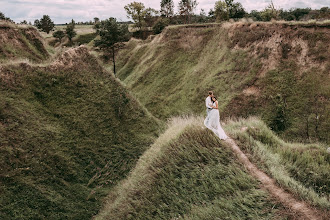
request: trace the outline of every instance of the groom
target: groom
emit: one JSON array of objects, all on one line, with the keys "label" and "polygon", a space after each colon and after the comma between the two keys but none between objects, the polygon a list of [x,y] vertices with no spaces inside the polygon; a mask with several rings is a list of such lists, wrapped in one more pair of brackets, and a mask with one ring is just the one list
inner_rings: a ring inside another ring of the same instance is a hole
[{"label": "groom", "polygon": [[211,91],[208,92],[209,96],[205,99],[205,103],[207,108],[206,112],[207,110],[207,116],[208,118],[210,111],[213,109],[210,107],[212,104],[211,97],[213,97],[213,92]]}]

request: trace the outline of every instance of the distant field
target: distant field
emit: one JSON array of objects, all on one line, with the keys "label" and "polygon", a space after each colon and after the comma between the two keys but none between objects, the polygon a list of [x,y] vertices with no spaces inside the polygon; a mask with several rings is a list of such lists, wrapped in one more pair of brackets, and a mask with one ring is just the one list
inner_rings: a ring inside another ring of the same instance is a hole
[{"label": "distant field", "polygon": [[[93,29],[93,25],[75,25],[75,30],[77,33],[77,35],[82,35],[92,33],[96,31]],[[54,29],[54,31],[60,30],[65,31],[66,27],[66,25],[56,25]],[[51,32],[48,34],[44,32],[40,32],[43,37],[46,38],[52,37],[53,32]]]}]

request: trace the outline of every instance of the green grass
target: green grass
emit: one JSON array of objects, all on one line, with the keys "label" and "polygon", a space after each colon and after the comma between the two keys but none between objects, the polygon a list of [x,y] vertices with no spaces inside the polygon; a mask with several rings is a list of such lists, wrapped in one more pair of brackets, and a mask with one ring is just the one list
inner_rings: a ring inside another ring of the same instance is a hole
[{"label": "green grass", "polygon": [[97,33],[88,33],[90,34],[79,35],[76,39],[75,37],[74,42],[78,44],[79,45],[85,44],[89,44],[97,35]]},{"label": "green grass", "polygon": [[4,41],[0,46],[1,55],[0,58],[0,62],[6,62],[7,60],[24,59],[28,59],[35,62],[40,62],[45,60],[50,56],[46,50],[43,42],[38,32],[35,28],[31,27],[22,27],[18,26],[14,28],[5,26],[4,24],[0,24],[0,31]]},{"label": "green grass", "polygon": [[[118,76],[133,92],[142,103],[157,117],[163,119],[182,114],[201,114],[204,110],[204,100],[209,90],[213,90],[218,97],[222,118],[231,117],[247,117],[251,115],[258,115],[282,137],[288,139],[302,141],[316,141],[329,142],[329,104],[329,97],[328,74],[330,65],[328,57],[329,39],[327,32],[327,27],[315,26],[315,33],[311,34],[310,29],[299,26],[277,23],[243,23],[239,22],[222,26],[198,27],[180,26],[170,27],[166,29],[152,41],[139,42],[135,40],[130,41],[125,49],[120,52],[117,59]],[[302,45],[294,45],[292,39],[303,40]],[[252,88],[257,92],[250,94],[245,92]],[[283,41],[278,46],[272,41]],[[304,53],[306,57],[300,58]],[[304,44],[308,47],[303,49]],[[315,78],[317,83],[312,82]]]},{"label": "green grass", "polygon": [[329,172],[330,166],[330,156],[325,146],[321,144],[312,144],[290,143],[284,141],[277,137],[261,120],[253,118],[228,123],[228,129],[242,150],[248,155],[250,160],[256,164],[273,178],[283,187],[302,199],[308,201],[312,204],[321,209],[330,210],[329,196],[330,192]]},{"label": "green grass", "polygon": [[[158,134],[162,124],[152,116],[120,83],[100,67],[95,58],[87,54],[76,58],[72,66],[60,67],[45,66],[41,67],[24,64],[19,65],[4,65],[1,70],[3,74],[0,78],[0,187],[1,194],[0,205],[0,219],[87,219],[96,214],[100,207],[102,199],[119,180],[123,179],[134,166],[138,158],[153,141]],[[101,179],[96,179],[94,175],[104,168],[108,167],[108,181],[104,184]]]},{"label": "green grass", "polygon": [[271,201],[266,192],[260,189],[256,180],[250,176],[227,145],[216,137],[208,130],[201,127],[202,120],[194,118],[183,119],[177,118],[172,121],[168,129],[144,154],[139,160],[136,166],[125,180],[118,184],[108,197],[105,206],[95,219],[274,219],[279,218],[284,220],[287,216],[281,212],[283,207]]}]

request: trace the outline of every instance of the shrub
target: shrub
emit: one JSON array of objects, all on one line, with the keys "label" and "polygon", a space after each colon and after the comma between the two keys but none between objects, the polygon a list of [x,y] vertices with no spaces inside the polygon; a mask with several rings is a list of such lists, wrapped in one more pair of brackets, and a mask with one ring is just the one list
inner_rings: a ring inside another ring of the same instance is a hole
[{"label": "shrub", "polygon": [[169,22],[169,20],[165,18],[160,18],[160,20],[159,18],[155,24],[154,23],[153,29],[153,33],[156,34],[160,34],[165,27],[168,26]]}]

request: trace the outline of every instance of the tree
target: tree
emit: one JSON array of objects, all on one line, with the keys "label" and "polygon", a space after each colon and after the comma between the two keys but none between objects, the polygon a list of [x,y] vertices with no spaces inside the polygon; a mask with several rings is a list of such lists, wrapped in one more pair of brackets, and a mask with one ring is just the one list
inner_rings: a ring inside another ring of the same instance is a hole
[{"label": "tree", "polygon": [[229,18],[229,13],[228,8],[226,2],[220,0],[215,3],[214,12],[215,17],[217,21],[228,20]]},{"label": "tree", "polygon": [[39,22],[39,20],[35,20],[34,25],[39,29],[48,34],[49,34],[50,31],[53,30],[54,26],[55,26],[53,21],[52,21],[48,15],[43,15],[43,16],[40,20]]},{"label": "tree", "polygon": [[6,17],[4,13],[0,12],[0,20],[5,20],[6,21],[13,22],[13,20],[12,20],[8,17]]},{"label": "tree", "polygon": [[5,15],[1,12],[0,13],[0,20],[6,20],[6,19]]},{"label": "tree", "polygon": [[135,23],[135,26],[139,28],[139,30],[142,30],[142,28],[145,24],[145,22],[144,18],[146,13],[144,4],[139,2],[132,2],[124,7],[127,13],[127,17],[132,19]]},{"label": "tree", "polygon": [[241,3],[235,3],[234,0],[225,0],[226,5],[227,5],[229,16],[229,18],[243,18],[246,13],[243,7],[242,7]]},{"label": "tree", "polygon": [[159,18],[155,24],[154,23],[153,30],[154,34],[160,34],[165,27],[168,26],[169,22],[169,19],[167,18],[161,18],[163,17]]},{"label": "tree", "polygon": [[253,20],[258,21],[262,21],[261,12],[260,12],[256,10],[252,10],[249,15],[249,18],[250,16]]},{"label": "tree", "polygon": [[71,23],[68,24],[66,28],[66,34],[72,44],[72,38],[76,36],[77,33],[74,31],[75,25],[75,21],[72,19]]},{"label": "tree", "polygon": [[206,23],[208,20],[208,18],[204,9],[201,9],[198,19],[198,23]]},{"label": "tree", "polygon": [[227,0],[221,1],[222,0],[215,2],[215,8],[214,10],[216,18],[219,21],[223,20],[227,20],[231,18],[235,19],[244,17],[246,13],[244,9],[241,4],[242,3],[235,3],[234,0]]},{"label": "tree", "polygon": [[174,4],[173,0],[161,0],[161,9],[160,11],[162,16],[166,17],[168,18],[173,16],[174,14]]},{"label": "tree", "polygon": [[278,19],[279,13],[279,12],[275,7],[272,1],[271,2],[261,13],[261,17],[263,21],[270,21],[272,19]]},{"label": "tree", "polygon": [[115,55],[118,50],[123,47],[123,42],[127,42],[130,38],[130,34],[128,30],[128,25],[126,24],[119,24],[115,18],[110,17],[110,18],[105,20],[101,22],[99,32],[100,36],[100,40],[96,40],[94,44],[97,48],[98,47],[106,53],[110,53],[113,63],[113,71],[115,75],[116,73],[116,68]]},{"label": "tree", "polygon": [[146,10],[145,8],[144,17],[144,21],[147,27],[152,27],[153,25],[157,20],[159,13],[160,12],[152,8],[147,8]]},{"label": "tree", "polygon": [[98,17],[94,17],[94,24],[95,24],[99,23],[100,19]]},{"label": "tree", "polygon": [[61,42],[63,37],[65,37],[65,33],[63,31],[59,30],[53,33],[53,37],[57,38],[61,44]]},{"label": "tree", "polygon": [[197,5],[198,5],[197,0],[180,0],[179,5],[179,11],[180,15],[184,16],[185,18],[185,22],[188,23],[186,22],[190,23],[191,19],[191,15],[192,15],[194,10],[196,9]]}]

